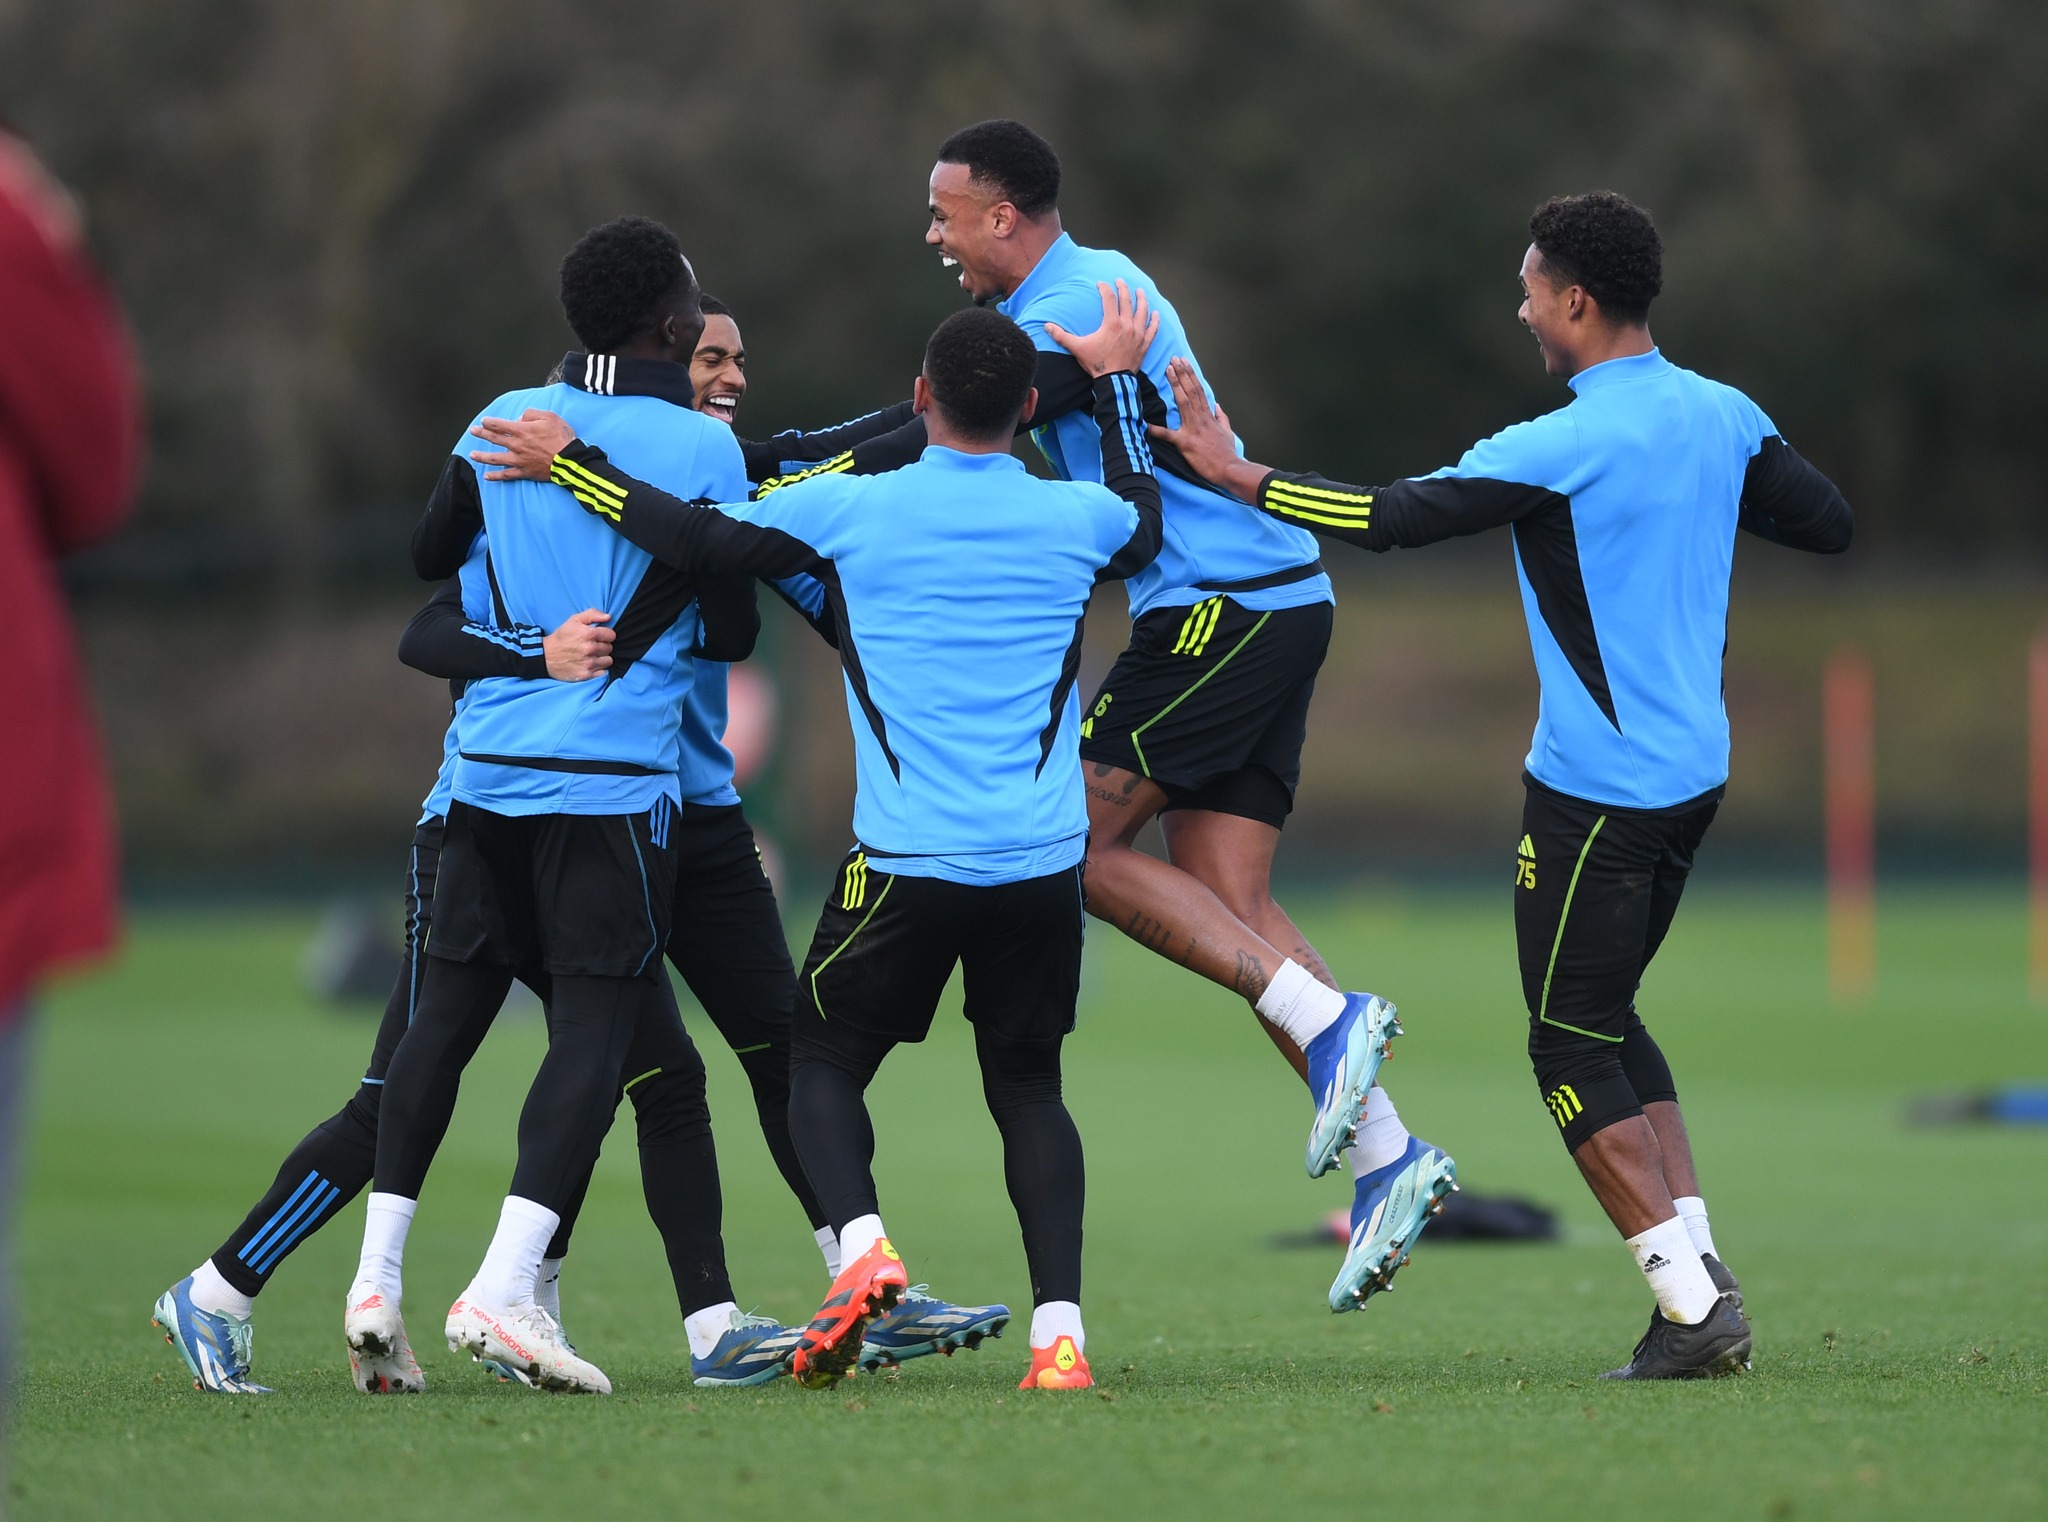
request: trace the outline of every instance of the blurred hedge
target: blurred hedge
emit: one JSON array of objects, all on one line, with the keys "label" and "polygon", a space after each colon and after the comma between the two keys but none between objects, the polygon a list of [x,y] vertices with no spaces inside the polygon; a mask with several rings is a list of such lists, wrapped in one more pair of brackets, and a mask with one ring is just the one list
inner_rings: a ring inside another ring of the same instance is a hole
[{"label": "blurred hedge", "polygon": [[818,0],[726,8],[658,0],[91,0],[0,0],[0,99],[87,200],[99,248],[132,306],[150,366],[157,437],[143,529],[154,552],[121,563],[128,580],[171,586],[266,579],[285,599],[401,566],[391,531],[479,403],[540,373],[567,343],[552,293],[559,254],[586,225],[631,210],[676,225],[711,287],[738,305],[760,372],[748,422],[763,428],[845,415],[904,392],[929,326],[959,299],[920,240],[929,161],[947,130],[985,115],[1019,114],[1051,136],[1067,162],[1067,222],[1080,238],[1127,247],[1177,299],[1235,418],[1261,454],[1369,478],[1433,468],[1479,434],[1559,402],[1513,317],[1527,211],[1548,193],[1612,185],[1660,215],[1670,270],[1655,328],[1673,357],[1750,389],[1792,440],[1839,477],[1862,513],[1862,564],[2041,557],[2048,316],[2039,260],[2048,232],[2048,9],[2035,0],[1754,0],[1712,8],[1677,0],[1483,0],[1426,8],[1380,0],[831,4]]}]

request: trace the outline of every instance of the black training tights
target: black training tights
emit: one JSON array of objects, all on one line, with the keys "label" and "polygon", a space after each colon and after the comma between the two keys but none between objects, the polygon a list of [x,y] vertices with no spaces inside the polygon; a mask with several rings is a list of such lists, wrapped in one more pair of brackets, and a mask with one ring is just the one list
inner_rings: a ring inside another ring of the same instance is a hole
[{"label": "black training tights", "polygon": [[[557,974],[552,980],[548,1049],[531,1087],[519,1123],[519,1156],[509,1192],[561,1213],[581,1194],[617,1101],[620,1070],[638,1019],[652,1017],[663,993],[654,976],[629,979]],[[418,1010],[390,1065],[379,1115],[375,1186],[378,1191],[416,1199],[453,1113],[462,1073],[497,1013],[512,976],[508,969],[488,963],[459,963],[428,955]]]},{"label": "black training tights", "polygon": [[[1061,1098],[1060,1040],[1012,1041],[976,1027],[976,1046],[988,1106],[1003,1138],[1006,1181],[1023,1237],[1035,1303],[1080,1300],[1085,1168],[1079,1133]],[[876,1141],[863,1093],[894,1041],[838,1026],[823,1037],[805,1028],[797,1040],[791,1084],[791,1131],[808,1176],[835,1232],[857,1217],[880,1213],[871,1167]]]},{"label": "black training tights", "polygon": [[616,1108],[623,1064],[638,1023],[656,1019],[666,994],[665,971],[657,967],[654,974],[633,978],[554,974],[548,1047],[520,1114],[518,1157],[509,1192],[560,1213],[582,1195]]},{"label": "black training tights", "polygon": [[454,1112],[462,1073],[488,1031],[512,982],[511,969],[487,963],[460,963],[429,955],[422,957],[421,993],[413,1018],[388,1067],[377,1122],[375,1191],[416,1199]]}]

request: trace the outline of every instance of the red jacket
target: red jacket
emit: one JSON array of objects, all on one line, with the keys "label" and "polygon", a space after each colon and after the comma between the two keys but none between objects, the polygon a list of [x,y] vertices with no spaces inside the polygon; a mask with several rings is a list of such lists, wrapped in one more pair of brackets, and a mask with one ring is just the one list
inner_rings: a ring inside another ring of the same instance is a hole
[{"label": "red jacket", "polygon": [[117,930],[117,873],[111,802],[57,564],[58,558],[113,533],[129,510],[141,452],[136,369],[120,312],[82,253],[72,206],[19,141],[0,132],[0,611],[6,634],[0,649],[0,1020],[7,1019],[46,970],[107,949]]}]

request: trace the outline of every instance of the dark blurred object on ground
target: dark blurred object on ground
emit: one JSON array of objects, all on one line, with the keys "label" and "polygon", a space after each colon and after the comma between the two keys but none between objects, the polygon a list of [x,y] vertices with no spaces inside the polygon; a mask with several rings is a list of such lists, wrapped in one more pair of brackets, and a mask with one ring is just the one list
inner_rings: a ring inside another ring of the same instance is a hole
[{"label": "dark blurred object on ground", "polygon": [[318,997],[334,1001],[361,1002],[365,1014],[380,1013],[403,966],[403,947],[384,920],[359,903],[343,902],[333,905],[322,918],[302,960],[302,974],[306,987]]},{"label": "dark blurred object on ground", "polygon": [[0,1441],[11,1404],[14,1297],[11,1256],[14,1196],[34,988],[49,971],[108,949],[117,930],[116,871],[112,808],[56,560],[113,533],[131,506],[140,452],[139,380],[120,312],[83,254],[77,208],[21,140],[0,128],[0,606],[9,621],[9,654],[0,664]]},{"label": "dark blurred object on ground", "polygon": [[1906,1116],[1908,1125],[1927,1127],[1981,1124],[2048,1126],[2048,1084],[2015,1085],[1975,1093],[1918,1098],[1909,1105]]},{"label": "dark blurred object on ground", "polygon": [[[1417,1242],[1463,1241],[1554,1241],[1559,1234],[1554,1211],[1515,1196],[1489,1197],[1460,1192],[1446,1200],[1444,1212]],[[1272,1244],[1280,1248],[1348,1246],[1351,1227],[1348,1211],[1334,1211],[1315,1230],[1277,1235]]]}]

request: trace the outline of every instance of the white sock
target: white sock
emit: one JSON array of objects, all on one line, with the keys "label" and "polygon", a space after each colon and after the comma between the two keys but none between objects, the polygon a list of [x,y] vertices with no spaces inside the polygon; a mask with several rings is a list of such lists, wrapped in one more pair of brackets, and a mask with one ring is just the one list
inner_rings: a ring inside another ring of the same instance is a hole
[{"label": "white sock", "polygon": [[223,1277],[209,1258],[193,1271],[190,1297],[194,1306],[203,1311],[226,1314],[239,1319],[247,1319],[253,1312],[254,1298],[239,1291]]},{"label": "white sock", "polygon": [[416,1200],[392,1194],[372,1192],[367,1201],[363,1246],[357,1274],[347,1300],[353,1306],[373,1294],[381,1294],[394,1305],[402,1303],[402,1267],[406,1238],[416,1210]]},{"label": "white sock", "polygon": [[1304,1052],[1312,1040],[1335,1022],[1343,1012],[1345,995],[1319,982],[1303,967],[1290,959],[1283,963],[1255,1004],[1258,1013],[1290,1038]]},{"label": "white sock", "polygon": [[560,1293],[560,1276],[565,1262],[565,1258],[544,1258],[540,1265],[534,1290],[534,1299],[557,1323],[561,1324]]},{"label": "white sock", "polygon": [[822,1226],[813,1233],[824,1258],[829,1278],[836,1279],[842,1267],[842,1259],[839,1238],[830,1226]]},{"label": "white sock", "polygon": [[1354,1180],[1399,1160],[1406,1150],[1411,1136],[1383,1087],[1376,1085],[1368,1093],[1365,1120],[1359,1125],[1354,1144],[1342,1154]]},{"label": "white sock", "polygon": [[500,1221],[483,1262],[464,1296],[494,1309],[519,1309],[533,1301],[542,1258],[561,1222],[558,1213],[535,1202],[515,1196],[507,1196],[502,1207]]},{"label": "white sock", "polygon": [[1626,1240],[1667,1319],[1693,1325],[1707,1318],[1718,1296],[1696,1250],[1682,1216],[1676,1216]]},{"label": "white sock", "polygon": [[1695,1250],[1704,1256],[1710,1255],[1719,1258],[1711,1233],[1707,1211],[1703,1198],[1697,1195],[1674,1199],[1674,1204],[1685,1224]]},{"label": "white sock", "polygon": [[872,1214],[850,1220],[837,1234],[841,1269],[857,1260],[887,1235],[880,1217]]},{"label": "white sock", "polygon": [[1073,1302],[1055,1301],[1041,1304],[1034,1310],[1028,1343],[1033,1349],[1050,1347],[1063,1335],[1073,1340],[1077,1353],[1085,1354],[1085,1338],[1079,1305]]},{"label": "white sock", "polygon": [[709,1356],[721,1337],[731,1329],[732,1317],[737,1308],[734,1302],[728,1301],[696,1311],[685,1319],[685,1327],[692,1357],[701,1359]]}]

